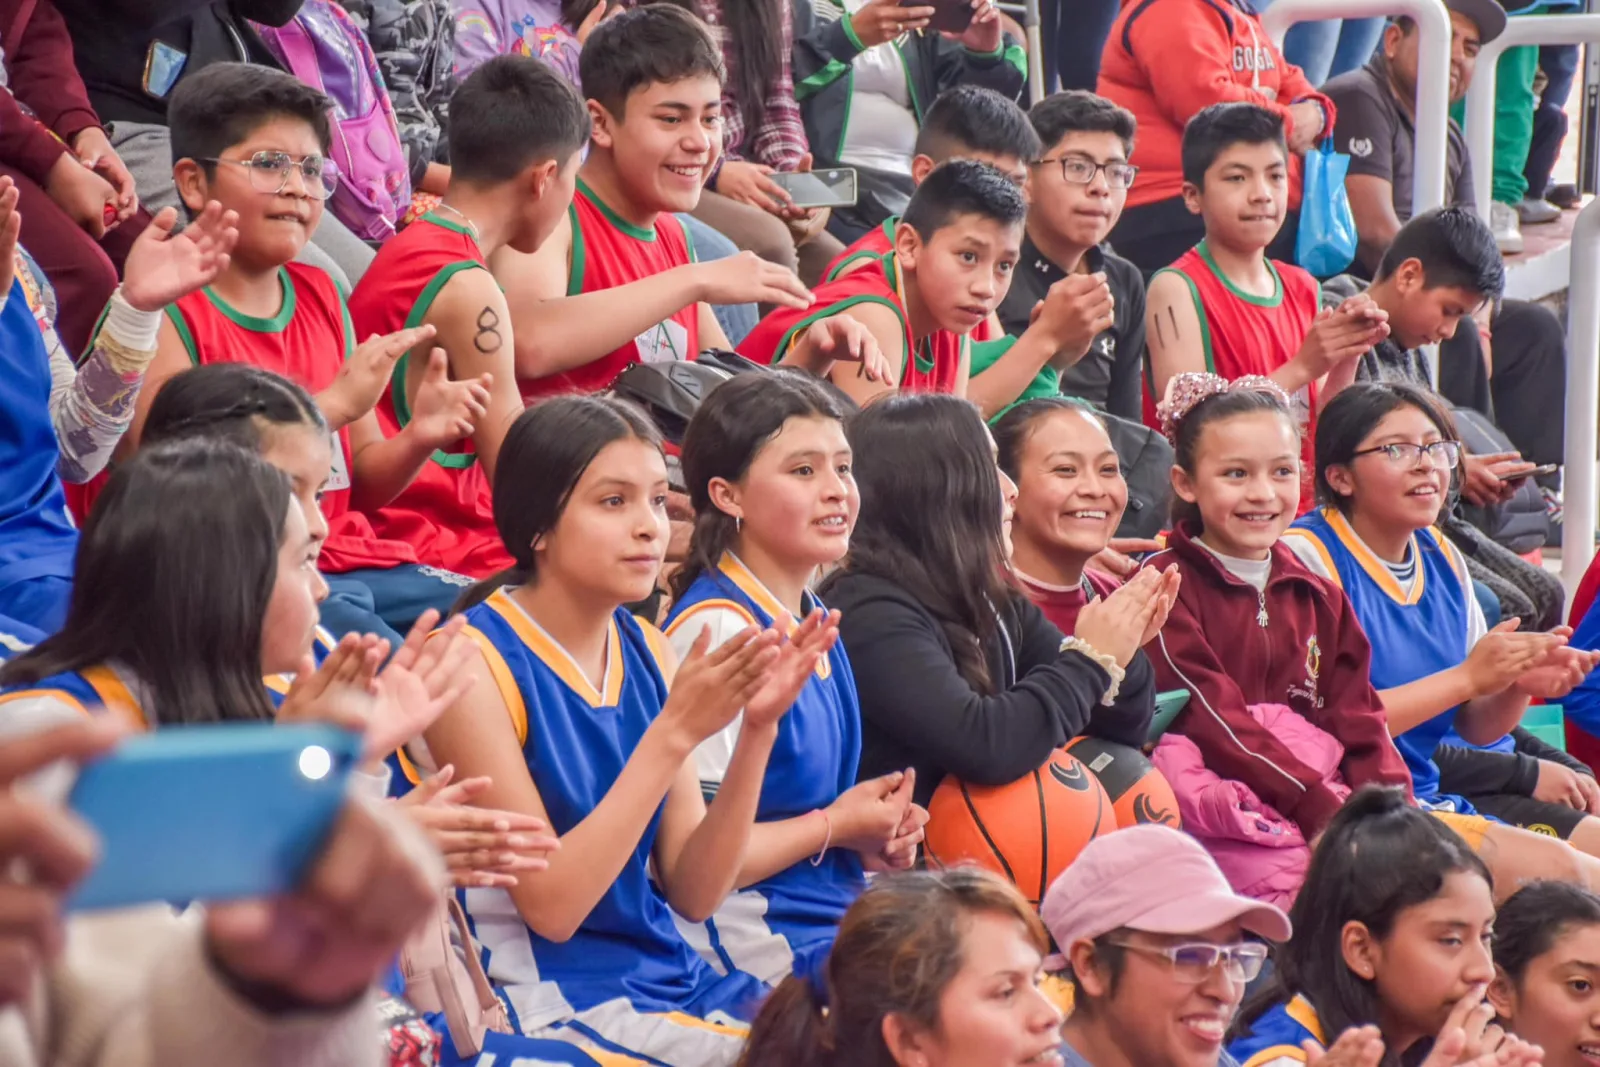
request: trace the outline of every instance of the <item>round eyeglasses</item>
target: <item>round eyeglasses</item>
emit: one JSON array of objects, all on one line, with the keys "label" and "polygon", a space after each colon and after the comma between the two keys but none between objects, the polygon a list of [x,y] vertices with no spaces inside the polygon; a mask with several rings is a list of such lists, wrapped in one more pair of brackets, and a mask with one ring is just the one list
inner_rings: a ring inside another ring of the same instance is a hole
[{"label": "round eyeglasses", "polygon": [[283,151],[261,151],[244,160],[234,160],[215,157],[207,158],[204,162],[228,164],[247,168],[253,190],[268,195],[281,194],[287,190],[293,172],[299,170],[306,195],[319,200],[329,200],[337,184],[338,176],[337,166],[330,160],[320,155],[310,155],[298,160]]}]

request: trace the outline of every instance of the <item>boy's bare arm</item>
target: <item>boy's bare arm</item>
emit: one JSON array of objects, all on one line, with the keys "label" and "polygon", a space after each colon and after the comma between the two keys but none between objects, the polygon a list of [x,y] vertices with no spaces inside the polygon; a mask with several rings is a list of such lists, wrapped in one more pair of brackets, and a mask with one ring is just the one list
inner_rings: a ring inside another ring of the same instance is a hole
[{"label": "boy's bare arm", "polygon": [[1162,272],[1152,279],[1147,293],[1146,310],[1146,341],[1150,359],[1153,395],[1159,400],[1164,397],[1167,386],[1173,377],[1185,372],[1205,372],[1207,368],[1207,353],[1200,315],[1188,285],[1177,272]]},{"label": "boy's bare arm", "polygon": [[412,397],[421,383],[431,349],[438,346],[448,354],[450,379],[461,381],[487,375],[491,378],[485,412],[471,435],[475,451],[492,483],[499,449],[510,426],[524,408],[516,377],[512,316],[505,296],[487,270],[475,269],[460,272],[444,286],[423,320],[436,328],[435,338],[410,352],[404,386]]}]

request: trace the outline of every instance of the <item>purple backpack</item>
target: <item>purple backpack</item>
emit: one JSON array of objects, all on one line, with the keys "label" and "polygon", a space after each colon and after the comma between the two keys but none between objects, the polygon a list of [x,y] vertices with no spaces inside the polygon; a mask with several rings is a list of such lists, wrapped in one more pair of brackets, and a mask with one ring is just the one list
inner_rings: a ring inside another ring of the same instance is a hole
[{"label": "purple backpack", "polygon": [[339,6],[329,0],[307,0],[289,24],[277,28],[251,23],[270,51],[293,75],[328,95],[334,104],[330,114],[332,134],[331,157],[339,176],[330,205],[334,215],[360,237],[379,242],[393,235],[410,205],[412,195],[407,154],[400,137],[393,106],[374,55],[364,33]]}]

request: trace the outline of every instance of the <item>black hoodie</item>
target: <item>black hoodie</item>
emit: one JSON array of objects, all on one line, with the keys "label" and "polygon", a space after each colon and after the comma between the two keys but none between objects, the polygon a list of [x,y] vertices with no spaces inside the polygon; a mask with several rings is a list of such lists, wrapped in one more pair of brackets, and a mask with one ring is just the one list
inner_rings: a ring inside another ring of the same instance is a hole
[{"label": "black hoodie", "polygon": [[882,577],[845,571],[827,580],[821,594],[829,606],[842,612],[841,637],[851,663],[862,713],[862,752],[858,775],[861,780],[910,767],[916,770],[915,801],[925,805],[944,775],[952,774],[975,785],[1004,785],[1043,766],[1052,751],[1082,733],[1137,747],[1144,743],[1154,709],[1154,671],[1141,651],[1130,662],[1116,702],[1110,708],[1100,705],[1110,679],[1102,668],[1077,652],[1059,652],[1063,636],[1024,595],[1014,593],[1000,610],[1002,629],[985,649],[987,665],[998,691],[991,697],[976,692],[958,672],[952,649],[938,620],[904,588]]}]

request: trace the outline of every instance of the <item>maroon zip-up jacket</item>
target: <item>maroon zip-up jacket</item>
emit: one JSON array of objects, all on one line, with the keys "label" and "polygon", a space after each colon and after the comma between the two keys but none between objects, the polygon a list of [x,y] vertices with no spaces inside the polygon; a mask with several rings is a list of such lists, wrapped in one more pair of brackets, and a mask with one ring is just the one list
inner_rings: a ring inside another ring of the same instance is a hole
[{"label": "maroon zip-up jacket", "polygon": [[49,0],[0,0],[0,39],[9,92],[0,91],[0,161],[14,167],[42,187],[54,163],[67,149],[62,145],[84,129],[101,125],[77,70],[67,26]]},{"label": "maroon zip-up jacket", "polygon": [[1409,773],[1389,734],[1385,711],[1370,679],[1370,645],[1343,591],[1313,574],[1281,543],[1273,547],[1271,575],[1264,593],[1229,573],[1214,556],[1192,540],[1193,527],[1181,526],[1169,535],[1167,550],[1153,556],[1146,565],[1163,568],[1176,561],[1183,578],[1178,599],[1164,628],[1145,648],[1161,690],[1188,689],[1192,697],[1172,728],[1197,744],[1208,768],[1226,779],[1242,782],[1312,837],[1321,830],[1342,803],[1317,774],[1246,710],[1251,704],[1284,704],[1337,739],[1346,749],[1340,772],[1353,789],[1373,782],[1412,789]]}]

